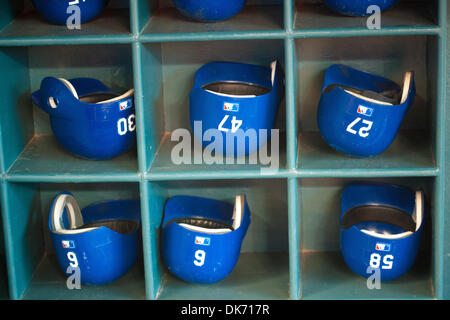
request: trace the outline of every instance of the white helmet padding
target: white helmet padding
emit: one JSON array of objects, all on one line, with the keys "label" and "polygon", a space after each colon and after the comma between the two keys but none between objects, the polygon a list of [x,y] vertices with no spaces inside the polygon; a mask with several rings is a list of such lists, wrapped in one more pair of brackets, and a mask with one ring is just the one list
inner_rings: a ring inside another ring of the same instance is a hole
[{"label": "white helmet padding", "polygon": [[[50,213],[52,216],[52,225],[54,233],[67,234],[74,234],[81,233],[97,229],[99,227],[87,228],[81,228],[84,224],[82,215],[79,206],[77,202],[73,196],[69,194],[62,194],[57,197],[54,203],[52,212]],[[68,216],[69,228],[70,229],[66,229],[63,222],[63,214],[65,210]]]},{"label": "white helmet padding", "polygon": [[[129,97],[133,95],[134,93],[134,89],[131,89],[121,95],[118,95],[112,98],[95,102],[95,104],[109,103],[121,100]],[[79,100],[83,100],[84,99],[80,98],[75,88],[70,81],[67,80],[63,78],[58,78],[69,90],[74,96],[75,98]],[[57,105],[53,97],[50,97],[49,102],[50,106],[53,108],[57,108]]]},{"label": "white helmet padding", "polygon": [[[401,104],[405,103],[408,97],[408,96],[412,82],[412,78],[413,74],[412,72],[406,72],[404,76],[403,86],[401,94],[401,97],[398,103]],[[344,89],[347,93],[352,95],[360,99],[367,101],[371,103],[376,103],[376,104],[392,106],[395,104],[391,102],[382,101],[381,99],[377,99],[373,97],[369,97],[362,94],[354,91],[347,88],[348,89]]]},{"label": "white helmet padding", "polygon": [[[415,191],[415,206],[414,211],[411,217],[416,224],[415,231],[419,230],[422,224],[423,218],[423,191]],[[385,239],[399,239],[404,238],[414,233],[409,231],[397,234],[383,234],[370,230],[362,229],[361,231],[366,234],[375,237]]]},{"label": "white helmet padding", "polygon": [[218,228],[210,228],[191,224],[183,222],[184,223],[179,223],[179,225],[189,230],[209,234],[223,234],[231,232],[239,228],[242,222],[245,200],[245,195],[237,195],[235,199],[235,205],[233,211],[233,222],[232,226],[228,227]]}]

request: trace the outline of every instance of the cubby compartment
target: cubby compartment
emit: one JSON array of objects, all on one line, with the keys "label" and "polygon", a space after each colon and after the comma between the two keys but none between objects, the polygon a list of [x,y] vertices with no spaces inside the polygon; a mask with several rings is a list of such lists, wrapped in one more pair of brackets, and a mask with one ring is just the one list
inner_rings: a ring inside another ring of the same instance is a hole
[{"label": "cubby compartment", "polygon": [[186,37],[192,37],[205,36],[214,34],[214,37],[226,37],[233,33],[233,35],[242,34],[245,32],[249,32],[257,34],[280,34],[284,28],[284,11],[283,0],[258,0],[248,1],[241,12],[227,20],[216,22],[203,22],[195,21],[182,15],[174,6],[172,0],[145,0],[138,4],[141,18],[139,27],[142,28],[142,37],[157,35],[157,36],[173,38],[181,36]]},{"label": "cubby compartment", "polygon": [[[196,181],[148,182],[146,187],[148,204],[150,216],[150,230],[148,243],[152,246],[147,250],[151,255],[151,262],[152,276],[147,280],[153,282],[147,287],[153,287],[157,299],[165,300],[192,299],[196,300],[215,299],[257,299],[287,299],[289,295],[289,273],[287,191],[286,180],[272,179],[263,180],[202,180]],[[163,216],[165,202],[171,197],[178,195],[196,196],[225,201],[234,203],[235,195],[245,194],[251,214],[251,222],[241,248],[241,252],[237,265],[228,277],[217,283],[200,285],[186,282],[177,278],[171,274],[163,263],[160,251],[161,243],[161,223]]]},{"label": "cubby compartment", "polygon": [[7,0],[2,5],[2,14],[0,20],[0,42],[3,40],[26,41],[37,42],[42,41],[44,43],[75,40],[73,41],[77,42],[81,40],[90,41],[94,38],[102,38],[105,40],[112,38],[124,41],[130,37],[131,29],[129,4],[129,0],[112,0],[105,9],[94,19],[80,25],[80,29],[70,29],[65,25],[57,25],[43,18],[39,12],[37,12],[30,0]]},{"label": "cubby compartment", "polygon": [[49,115],[34,105],[31,99],[31,94],[40,88],[41,81],[47,76],[60,77],[68,79],[83,77],[96,78],[118,93],[122,93],[134,87],[132,55],[132,49],[130,45],[98,45],[54,46],[6,47],[0,48],[0,60],[3,67],[3,74],[8,80],[1,90],[3,98],[1,109],[2,115],[4,169],[11,177],[27,177],[31,179],[51,176],[56,179],[62,176],[79,175],[96,177],[101,176],[111,180],[115,176],[119,180],[131,180],[137,181],[138,173],[138,160],[135,144],[128,152],[109,160],[100,161],[88,160],[72,155],[57,142],[50,126]]},{"label": "cubby compartment", "polygon": [[[377,31],[373,25],[374,21],[372,18],[368,23],[369,16],[363,17],[345,16],[333,11],[324,4],[323,1],[311,0],[296,0],[296,7],[294,21],[294,31],[299,33],[304,32],[314,32],[318,34],[324,34],[328,31],[338,33],[345,30],[356,32],[387,32],[401,32],[412,27],[423,30],[438,31],[438,1],[434,0],[412,0],[400,0],[394,7],[381,13],[379,17],[380,26]],[[371,31],[368,26],[372,27]]]},{"label": "cubby compartment", "polygon": [[[298,179],[297,183],[299,199],[298,208],[299,230],[301,242],[301,287],[300,291],[301,299],[435,299],[434,284],[439,281],[441,276],[433,271],[433,266],[439,264],[440,258],[436,238],[433,234],[435,230],[434,223],[440,219],[440,214],[434,202],[436,178],[339,179],[323,178],[325,179]],[[366,279],[352,272],[343,259],[340,248],[340,200],[344,188],[351,183],[362,181],[374,181],[398,185],[415,190],[423,190],[426,197],[426,208],[422,236],[419,249],[419,253],[412,268],[406,274],[395,280],[381,283],[381,289],[369,289]]]},{"label": "cubby compartment", "polygon": [[[269,174],[286,168],[286,123],[284,98],[280,103],[275,126],[278,131],[278,149],[273,144],[254,153],[250,156],[238,158],[228,157],[217,158],[216,163],[208,164],[203,157],[205,151],[200,146],[196,147],[189,118],[189,94],[193,87],[195,74],[200,67],[207,63],[215,61],[223,61],[247,63],[269,67],[272,61],[278,60],[285,69],[284,48],[283,40],[259,40],[243,41],[234,41],[147,43],[141,45],[140,56],[142,75],[143,115],[142,119],[146,122],[140,126],[145,128],[145,161],[146,171],[154,177],[182,175],[188,174],[209,175],[219,174],[225,172],[236,172],[236,174],[253,174],[258,176],[261,171],[268,170]],[[191,153],[191,160],[184,161],[178,164],[172,157],[172,153],[178,144],[187,142],[190,137]],[[182,136],[172,140],[172,133],[181,129],[189,130],[189,137]],[[229,48],[239,48],[239,50],[229,50]]]},{"label": "cubby compartment", "polygon": [[[60,192],[64,190],[72,193],[77,201],[81,209],[93,203],[110,200],[140,199],[140,191],[138,183],[113,183],[77,184],[67,183],[63,184],[41,183],[7,183],[3,192],[3,200],[6,208],[4,220],[7,225],[5,237],[7,245],[8,269],[9,273],[10,294],[12,299],[43,299],[47,300],[60,299],[145,299],[145,280],[142,255],[140,254],[137,262],[131,270],[119,279],[107,285],[87,285],[81,284],[81,289],[67,289],[67,278],[57,262],[48,226],[48,218],[53,198]],[[142,253],[142,245],[138,252]]]},{"label": "cubby compartment", "polygon": [[[436,114],[438,107],[436,94],[438,65],[437,38],[433,36],[397,36],[399,37],[339,38],[315,39],[295,39],[296,57],[295,69],[297,82],[296,106],[298,131],[298,149],[297,166],[299,170],[333,170],[336,174],[340,170],[351,171],[370,172],[390,170],[415,175],[436,175],[436,169],[436,124]],[[414,71],[416,90],[415,100],[404,118],[399,131],[394,141],[383,153],[367,158],[352,157],[336,151],[326,143],[319,132],[317,114],[325,70],[333,64],[341,64],[376,74],[392,80],[402,86],[405,72]]]}]

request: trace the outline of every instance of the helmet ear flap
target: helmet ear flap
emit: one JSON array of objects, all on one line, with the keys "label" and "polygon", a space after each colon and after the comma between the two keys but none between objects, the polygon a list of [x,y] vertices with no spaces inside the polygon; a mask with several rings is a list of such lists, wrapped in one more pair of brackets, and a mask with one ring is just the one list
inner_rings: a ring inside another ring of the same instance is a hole
[{"label": "helmet ear flap", "polygon": [[400,103],[403,104],[407,99],[409,95],[410,89],[413,84],[414,79],[413,78],[413,73],[411,72],[406,72],[404,78],[403,88],[402,95]]},{"label": "helmet ear flap", "polygon": [[[51,212],[51,217],[52,229],[55,233],[62,234],[75,234],[90,231],[96,229],[98,227],[92,227],[82,228],[84,224],[83,217],[79,206],[77,202],[73,196],[69,194],[60,194],[56,199]],[[69,225],[69,229],[66,229],[63,224],[63,215],[65,211],[67,213]]]},{"label": "helmet ear flap", "polygon": [[235,199],[235,205],[233,211],[233,229],[235,230],[239,228],[241,224],[243,218],[245,199],[245,195],[237,195]]},{"label": "helmet ear flap", "polygon": [[58,80],[60,80],[69,90],[74,96],[77,99],[79,99],[79,97],[76,90],[72,84],[67,80],[63,78],[58,78]]}]

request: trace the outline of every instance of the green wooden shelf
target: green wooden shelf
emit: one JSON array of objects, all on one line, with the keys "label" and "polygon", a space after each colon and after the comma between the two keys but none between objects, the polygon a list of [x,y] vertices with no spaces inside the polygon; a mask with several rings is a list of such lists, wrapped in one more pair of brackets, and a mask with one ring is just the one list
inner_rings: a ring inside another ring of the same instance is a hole
[{"label": "green wooden shelf", "polygon": [[242,253],[236,266],[231,275],[225,279],[217,283],[210,285],[200,285],[188,284],[168,273],[164,274],[162,287],[158,295],[158,299],[163,300],[182,300],[188,298],[194,300],[220,300],[224,299],[229,300],[283,300],[288,299],[289,281],[288,253],[253,253]]},{"label": "green wooden shelf", "polygon": [[[174,174],[187,174],[192,176],[193,171],[194,173],[207,176],[213,174],[217,175],[221,172],[224,172],[223,179],[230,175],[230,170],[237,176],[252,174],[259,177],[261,174],[277,176],[286,170],[286,156],[285,135],[280,137],[279,155],[278,166],[270,163],[271,144],[269,142],[267,146],[267,158],[261,159],[259,156],[254,158],[244,157],[237,159],[226,157],[216,160],[220,163],[206,163],[202,160],[197,164],[204,156],[203,149],[194,147],[191,148],[191,156],[188,163],[174,164],[171,159],[173,148],[180,142],[171,140],[170,134],[165,134],[162,140],[161,144],[151,165],[148,175],[149,179],[155,174],[165,174],[169,177]],[[274,170],[271,170],[271,165],[274,165]],[[279,166],[279,170],[275,169]]]},{"label": "green wooden shelf", "polygon": [[218,33],[235,32],[274,31],[283,31],[283,6],[277,6],[248,6],[241,11],[235,18],[221,22],[206,25],[188,19],[183,16],[174,7],[160,9],[156,11],[142,31],[143,36],[148,35],[169,34],[176,37],[176,34],[203,34],[210,34],[214,33],[214,38]]},{"label": "green wooden shelf", "polygon": [[52,181],[58,182],[78,180],[99,181],[124,181],[139,182],[138,167],[136,152],[135,148],[120,156],[110,160],[104,161],[90,161],[71,155],[58,143],[53,135],[39,136],[35,135],[7,172],[7,180],[12,181],[47,182]]},{"label": "green wooden shelf", "polygon": [[105,11],[99,18],[87,23],[79,30],[75,29],[69,35],[66,29],[59,26],[47,23],[38,13],[34,11],[17,16],[12,22],[2,29],[0,33],[0,39],[17,40],[29,40],[34,38],[38,38],[43,41],[55,38],[63,39],[66,41],[71,38],[95,37],[122,36],[130,35],[130,23],[128,10],[123,9],[105,10]]},{"label": "green wooden shelf", "polygon": [[437,12],[436,2],[432,1],[415,3],[406,2],[400,3],[390,10],[382,13],[380,30],[369,30],[367,27],[367,18],[362,17],[345,17],[330,11],[325,5],[299,4],[295,13],[294,28],[294,33],[298,36],[304,35],[313,36],[324,36],[328,35],[334,37],[338,35],[342,36],[346,33],[351,33],[364,35],[399,34],[435,34],[439,32],[440,28],[437,20],[436,10]]},{"label": "green wooden shelf", "polygon": [[328,251],[330,252],[306,252],[302,254],[302,277],[303,281],[302,288],[302,297],[306,300],[316,300],[320,299],[329,300],[370,300],[374,299],[393,300],[403,300],[408,299],[427,300],[434,299],[432,284],[430,280],[430,271],[425,267],[417,265],[396,281],[381,283],[381,290],[374,289],[370,290],[367,287],[367,279],[359,277],[355,279],[355,276],[347,267],[342,257],[340,252]]},{"label": "green wooden shelf", "polygon": [[138,261],[134,267],[125,275],[114,282],[110,284],[102,286],[85,285],[79,290],[74,289],[68,290],[66,284],[67,279],[60,268],[55,255],[45,255],[42,259],[37,267],[29,284],[21,299],[26,300],[141,300],[145,299],[145,289],[144,270],[142,261]]},{"label": "green wooden shelf", "polygon": [[356,171],[360,172],[365,171],[367,175],[374,173],[385,171],[386,175],[391,170],[398,170],[396,174],[402,171],[406,174],[415,175],[425,175],[436,176],[438,173],[429,139],[426,137],[426,133],[418,131],[408,131],[404,132],[400,132],[391,146],[379,156],[367,158],[347,157],[329,147],[318,132],[305,132],[300,135],[298,139],[299,143],[299,151],[297,156],[299,169],[306,172],[310,170],[317,172],[323,171],[336,173]]},{"label": "green wooden shelf", "polygon": [[[446,107],[450,102],[447,83],[450,72],[448,30],[449,7],[446,0],[402,0],[392,9],[382,14],[382,29],[368,30],[365,18],[338,16],[316,0],[249,0],[243,11],[229,20],[215,24],[194,22],[182,17],[168,0],[113,0],[99,17],[75,30],[49,24],[35,12],[29,0],[3,1],[0,5],[0,97],[0,202],[2,226],[0,232],[0,299],[148,299],[152,300],[215,299],[450,299],[449,197],[445,195],[450,185],[448,170],[450,129]],[[285,70],[285,98],[279,109],[275,126],[280,130],[279,170],[270,172],[261,160],[254,164],[174,164],[170,157],[175,143],[169,138],[177,128],[190,128],[188,112],[189,95],[197,68],[210,61],[225,60],[267,65],[277,58]],[[346,268],[339,251],[339,197],[346,184],[365,179],[425,188],[431,209],[431,217],[420,257],[411,271],[396,281],[382,284],[382,290],[368,290],[365,281]],[[57,265],[46,224],[51,200],[61,190],[72,191],[82,207],[99,200],[139,198],[141,203],[142,235],[142,261],[121,279],[107,286],[85,286],[80,290],[67,290],[63,273]],[[320,136],[316,117],[324,71],[333,63],[348,64],[401,82],[405,70],[415,70],[417,96],[393,144],[381,155],[364,159],[348,157],[331,149]],[[246,193],[252,213],[252,223],[243,244],[238,265],[229,277],[214,285],[191,285],[172,276],[163,264],[160,252],[160,226],[165,201],[173,195],[195,195],[230,201],[239,193]],[[136,146],[127,153],[108,161],[91,161],[72,156],[61,147],[53,136],[47,115],[31,103],[30,94],[39,88],[41,80],[48,75],[68,78],[93,76],[119,92],[134,88],[137,132]]]}]

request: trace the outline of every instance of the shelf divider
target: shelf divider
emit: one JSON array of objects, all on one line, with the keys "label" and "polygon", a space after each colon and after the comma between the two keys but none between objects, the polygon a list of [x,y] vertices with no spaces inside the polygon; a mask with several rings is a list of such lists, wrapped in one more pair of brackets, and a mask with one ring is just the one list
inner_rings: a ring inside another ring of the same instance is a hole
[{"label": "shelf divider", "polygon": [[301,279],[301,268],[300,245],[300,225],[301,221],[300,216],[299,196],[297,183],[297,179],[293,178],[287,179],[288,187],[288,215],[289,247],[289,262],[290,284],[290,298],[297,301],[300,297]]},{"label": "shelf divider", "polygon": [[447,72],[447,25],[448,13],[446,0],[439,0],[438,17],[441,32],[438,39],[437,50],[438,67],[437,74],[437,96],[436,101],[437,109],[435,117],[436,129],[436,162],[440,172],[435,182],[433,224],[434,266],[433,264],[434,272],[433,282],[435,295],[437,299],[444,299],[448,293],[444,292],[445,268],[444,262],[445,248],[445,232],[448,228],[445,223],[448,220],[445,216],[445,210],[448,203],[448,197],[445,196],[446,184],[446,169],[448,161],[445,156],[446,142],[446,96],[447,90],[446,86]]}]

